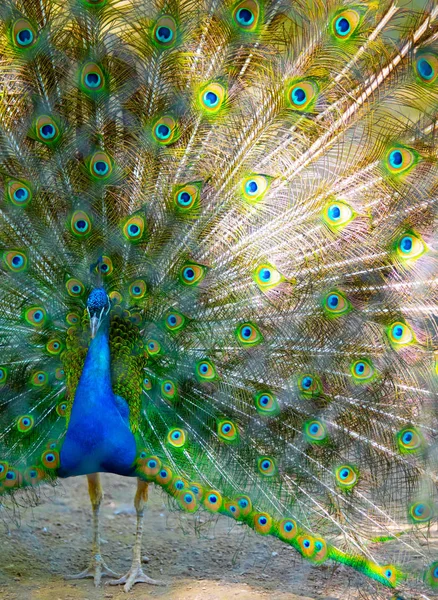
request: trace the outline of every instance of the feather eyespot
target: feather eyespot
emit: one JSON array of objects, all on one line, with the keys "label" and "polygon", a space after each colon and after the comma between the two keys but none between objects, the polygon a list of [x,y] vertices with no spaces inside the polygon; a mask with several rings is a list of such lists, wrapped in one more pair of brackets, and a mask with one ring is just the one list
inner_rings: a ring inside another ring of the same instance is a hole
[{"label": "feather eyespot", "polygon": [[403,454],[415,453],[423,449],[424,444],[424,440],[422,436],[418,430],[412,427],[408,427],[403,429],[396,434],[396,440],[398,445],[399,451]]},{"label": "feather eyespot", "polygon": [[77,298],[83,295],[85,291],[85,288],[83,284],[77,279],[71,278],[73,279],[69,279],[66,283],[66,289],[68,294],[72,297]]},{"label": "feather eyespot", "polygon": [[172,47],[175,43],[176,40],[177,28],[175,20],[169,15],[162,15],[156,22],[153,28],[152,35],[153,40],[159,47],[166,48]]},{"label": "feather eyespot", "polygon": [[123,228],[123,233],[126,239],[131,242],[136,243],[140,242],[142,240],[145,230],[145,225],[143,217],[137,215],[130,218],[124,223]]},{"label": "feather eyespot", "polygon": [[27,257],[25,253],[20,251],[11,251],[3,252],[3,260],[8,269],[13,272],[16,273],[25,271],[28,265],[28,261]]},{"label": "feather eyespot", "polygon": [[89,171],[92,177],[96,179],[106,179],[111,175],[113,168],[112,161],[106,152],[98,151],[91,157],[89,167]]},{"label": "feather eyespot", "polygon": [[199,102],[201,110],[208,115],[213,115],[219,112],[224,104],[226,99],[226,88],[222,85],[216,82],[212,82],[202,88],[199,95]]},{"label": "feather eyespot", "polygon": [[105,85],[105,77],[103,72],[100,66],[94,62],[90,62],[85,65],[82,69],[80,76],[80,81],[83,91],[89,94],[93,95],[100,92],[104,89]]},{"label": "feather eyespot", "polygon": [[142,385],[144,390],[148,391],[151,390],[153,385],[150,377],[145,377],[143,380]]},{"label": "feather eyespot", "polygon": [[52,355],[58,355],[62,352],[63,348],[63,345],[60,339],[53,339],[48,342],[47,341],[46,348],[47,352]]},{"label": "feather eyespot", "polygon": [[112,261],[110,257],[103,255],[101,259],[96,267],[96,271],[100,272],[104,277],[111,275],[114,269]]},{"label": "feather eyespot", "polygon": [[260,331],[256,325],[250,322],[247,322],[242,324],[235,330],[235,334],[237,339],[242,345],[250,347],[257,345],[263,341],[263,337]]},{"label": "feather eyespot", "polygon": [[241,186],[242,195],[244,200],[249,203],[254,204],[260,202],[263,198],[269,188],[271,179],[266,176],[262,175],[252,174],[243,179]]},{"label": "feather eyespot", "polygon": [[368,382],[374,378],[375,372],[372,363],[369,359],[364,358],[356,361],[352,364],[350,368],[354,383],[361,383]]},{"label": "feather eyespot", "polygon": [[36,43],[37,39],[37,33],[35,27],[26,19],[20,18],[13,24],[12,29],[12,34],[13,40],[15,47],[22,50],[27,49],[31,47]]},{"label": "feather eyespot", "polygon": [[24,207],[28,205],[32,198],[32,194],[30,186],[26,183],[19,181],[13,180],[8,182],[6,190],[7,190],[7,196],[10,202],[16,206]]},{"label": "feather eyespot", "polygon": [[53,118],[47,115],[43,115],[38,118],[35,125],[36,135],[37,139],[42,142],[48,144],[53,144],[59,139],[60,135],[60,131],[59,127]]},{"label": "feather eyespot", "polygon": [[177,497],[177,500],[181,508],[186,511],[191,513],[195,512],[198,508],[198,503],[196,495],[190,490],[186,489],[180,491]]},{"label": "feather eyespot", "polygon": [[26,310],[24,314],[25,319],[27,323],[36,327],[41,327],[46,323],[47,314],[44,308],[36,306],[37,307],[31,307]]},{"label": "feather eyespot", "polygon": [[36,485],[44,478],[44,474],[42,470],[35,466],[29,466],[25,471],[23,475],[24,482],[29,485]]},{"label": "feather eyespot", "polygon": [[258,458],[257,463],[258,469],[261,475],[267,477],[271,477],[277,474],[277,467],[275,462],[273,458],[265,456],[262,457]]},{"label": "feather eyespot", "polygon": [[161,345],[158,341],[153,339],[149,339],[146,343],[146,349],[149,356],[154,356],[158,355],[161,351]]},{"label": "feather eyespot", "polygon": [[10,466],[9,467],[3,480],[2,481],[2,485],[8,489],[12,489],[20,486],[22,481],[22,476],[21,472],[17,469]]},{"label": "feather eyespot", "polygon": [[64,400],[57,405],[56,411],[59,417],[65,417],[67,413],[67,404]]},{"label": "feather eyespot", "polygon": [[45,468],[50,469],[55,469],[59,467],[59,452],[55,450],[47,450],[42,454],[41,461]]},{"label": "feather eyespot", "polygon": [[20,433],[26,433],[30,431],[33,427],[34,425],[34,417],[31,415],[24,415],[19,418],[17,422],[17,428]]},{"label": "feather eyespot", "polygon": [[339,40],[343,41],[349,39],[357,29],[360,22],[361,14],[357,11],[352,9],[348,9],[343,11],[335,16],[332,21],[332,31],[335,37]]},{"label": "feather eyespot", "polygon": [[187,263],[181,268],[180,275],[180,280],[184,285],[191,286],[197,286],[204,278],[208,269],[205,266],[194,263]]},{"label": "feather eyespot", "polygon": [[387,334],[392,345],[396,348],[405,346],[415,342],[414,334],[411,328],[405,323],[398,321],[389,326],[387,330]]},{"label": "feather eyespot", "polygon": [[236,497],[234,501],[236,502],[239,508],[242,517],[246,517],[251,513],[252,509],[252,503],[250,498],[249,497],[245,495],[241,495],[241,496]]},{"label": "feather eyespot", "polygon": [[164,398],[165,399],[171,401],[175,401],[177,397],[177,389],[174,383],[170,380],[164,380],[161,384],[161,392]]},{"label": "feather eyespot", "polygon": [[186,320],[185,316],[175,310],[173,310],[166,315],[164,319],[164,324],[167,330],[172,331],[170,332],[175,332],[183,328],[185,324]]},{"label": "feather eyespot", "polygon": [[296,80],[287,88],[286,101],[288,107],[296,111],[302,111],[300,112],[308,111],[313,107],[317,99],[319,89],[316,83],[312,80],[302,80],[296,81]]},{"label": "feather eyespot", "polygon": [[419,160],[419,154],[410,148],[400,146],[396,146],[389,149],[386,155],[385,162],[386,167],[390,174],[396,176],[409,173]]},{"label": "feather eyespot", "polygon": [[222,508],[223,500],[222,496],[218,491],[214,490],[206,491],[203,502],[205,508],[211,512],[218,512]]},{"label": "feather eyespot", "polygon": [[430,53],[426,53],[419,55],[414,64],[416,73],[418,76],[421,82],[428,84],[434,83],[438,75],[438,58],[436,54]]},{"label": "feather eyespot", "polygon": [[347,203],[339,201],[327,203],[322,214],[322,218],[332,231],[336,231],[340,230],[353,220],[355,215],[351,207]]},{"label": "feather eyespot", "polygon": [[413,262],[422,256],[427,250],[427,246],[418,234],[408,233],[401,236],[398,241],[396,248],[398,257],[403,261],[408,264],[412,261]]},{"label": "feather eyespot", "polygon": [[198,362],[195,367],[195,372],[196,376],[199,381],[211,381],[217,379],[217,374],[214,366],[211,361],[205,359]]},{"label": "feather eyespot", "polygon": [[325,312],[328,317],[338,317],[346,314],[351,311],[352,307],[345,295],[338,291],[334,290],[326,295],[323,300],[323,308]]},{"label": "feather eyespot", "polygon": [[432,503],[428,501],[421,501],[413,503],[409,506],[408,515],[411,521],[415,523],[425,523],[430,521],[434,516],[434,508]]},{"label": "feather eyespot", "polygon": [[306,397],[315,397],[320,395],[322,391],[322,386],[320,378],[316,375],[307,373],[301,376],[298,380],[298,387],[300,394]]},{"label": "feather eyespot", "polygon": [[303,432],[305,437],[310,443],[317,444],[322,444],[326,442],[328,436],[326,427],[321,421],[317,420],[310,420],[305,423],[303,428]]},{"label": "feather eyespot", "polygon": [[275,416],[280,412],[280,408],[277,400],[275,396],[270,392],[266,391],[257,393],[254,397],[254,401],[255,407],[257,411],[260,415],[268,417]]},{"label": "feather eyespot", "polygon": [[221,441],[229,443],[236,442],[238,439],[238,429],[236,425],[232,421],[228,420],[220,420],[217,424],[217,432],[218,436]]},{"label": "feather eyespot", "polygon": [[74,212],[71,218],[70,223],[71,230],[74,235],[78,237],[85,237],[91,233],[92,225],[90,217],[83,211],[79,210]]},{"label": "feather eyespot", "polygon": [[353,467],[349,465],[342,465],[336,469],[335,473],[336,485],[342,489],[346,490],[350,490],[357,485],[359,479],[357,470]]},{"label": "feather eyespot", "polygon": [[200,194],[201,184],[197,183],[190,183],[183,186],[179,186],[174,193],[174,199],[175,205],[177,210],[182,213],[189,212],[199,204],[199,200]]},{"label": "feather eyespot", "polygon": [[43,371],[37,371],[32,374],[30,382],[32,386],[37,387],[42,387],[46,386],[49,380],[49,378],[47,372]]},{"label": "feather eyespot", "polygon": [[80,316],[76,313],[75,313],[72,312],[67,314],[66,319],[67,324],[74,326],[80,323]]},{"label": "feather eyespot", "polygon": [[156,476],[155,482],[159,484],[159,485],[166,486],[172,481],[173,475],[172,471],[168,466],[162,465],[160,470]]},{"label": "feather eyespot", "polygon": [[286,541],[290,541],[296,537],[298,533],[297,525],[295,521],[291,519],[286,518],[281,520],[278,526],[278,534],[280,538]]},{"label": "feather eyespot", "polygon": [[4,366],[0,366],[0,386],[1,386],[6,383],[6,382],[8,378],[8,368]]},{"label": "feather eyespot", "polygon": [[156,120],[152,128],[152,134],[154,139],[158,144],[166,146],[171,144],[175,142],[179,139],[180,135],[178,125],[176,120],[171,116],[164,116]]},{"label": "feather eyespot", "polygon": [[242,31],[253,32],[257,27],[260,16],[260,8],[259,3],[255,0],[245,0],[238,3],[233,10],[233,16],[235,23]]},{"label": "feather eyespot", "polygon": [[273,522],[272,517],[268,513],[260,512],[255,512],[252,517],[252,523],[254,530],[258,533],[262,535],[268,535],[271,531],[273,526]]},{"label": "feather eyespot", "polygon": [[425,583],[429,585],[430,587],[434,589],[438,588],[438,560],[430,565],[424,573],[423,579]]},{"label": "feather eyespot", "polygon": [[142,280],[136,280],[130,284],[129,289],[129,294],[133,300],[139,300],[141,299],[145,296],[146,292],[146,283]]},{"label": "feather eyespot", "polygon": [[187,436],[184,430],[179,428],[175,428],[170,430],[167,436],[167,443],[175,448],[182,448],[186,445],[187,441]]},{"label": "feather eyespot", "polygon": [[272,289],[278,286],[284,279],[277,269],[275,269],[272,265],[268,263],[264,263],[257,267],[257,268],[253,273],[253,278],[256,284],[257,284],[261,291],[267,291]]}]

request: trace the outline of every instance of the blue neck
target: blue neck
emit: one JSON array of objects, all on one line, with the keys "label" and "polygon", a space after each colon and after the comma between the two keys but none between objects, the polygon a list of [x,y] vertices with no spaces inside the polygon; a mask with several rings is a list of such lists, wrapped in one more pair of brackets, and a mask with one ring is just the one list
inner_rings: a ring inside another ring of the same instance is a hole
[{"label": "blue neck", "polygon": [[91,340],[81,376],[76,390],[67,431],[61,451],[60,477],[106,471],[124,475],[131,474],[136,452],[135,439],[129,427],[129,409],[126,402],[113,394],[111,379],[111,360],[109,342],[109,315],[104,317],[95,338]]}]

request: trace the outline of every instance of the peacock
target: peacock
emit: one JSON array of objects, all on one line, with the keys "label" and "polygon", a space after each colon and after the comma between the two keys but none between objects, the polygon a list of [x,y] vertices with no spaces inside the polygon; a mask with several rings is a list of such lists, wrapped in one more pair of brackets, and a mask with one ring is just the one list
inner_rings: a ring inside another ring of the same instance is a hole
[{"label": "peacock", "polygon": [[[0,502],[31,503],[41,484],[56,485],[57,479],[86,475],[93,514],[91,563],[76,577],[109,578],[129,591],[135,583],[161,584],[145,573],[141,563],[143,517],[151,482],[162,489],[174,509],[233,521],[263,536],[274,536],[314,565],[337,564],[363,574],[363,593],[375,598],[431,598],[438,589],[438,549],[432,538],[438,513],[437,298],[436,210],[438,202],[438,6],[435,1],[369,0],[2,0],[0,8]],[[99,509],[102,499],[101,472],[136,478],[137,531],[131,570],[120,579],[105,563],[100,550]]]}]

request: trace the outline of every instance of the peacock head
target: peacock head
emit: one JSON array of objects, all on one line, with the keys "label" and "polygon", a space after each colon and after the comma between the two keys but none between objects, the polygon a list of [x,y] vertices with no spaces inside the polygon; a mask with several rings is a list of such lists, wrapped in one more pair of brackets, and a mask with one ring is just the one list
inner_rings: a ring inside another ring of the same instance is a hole
[{"label": "peacock head", "polygon": [[96,287],[90,293],[87,300],[87,309],[90,319],[91,338],[94,338],[103,320],[109,313],[111,306],[110,300],[104,288],[102,287]]}]

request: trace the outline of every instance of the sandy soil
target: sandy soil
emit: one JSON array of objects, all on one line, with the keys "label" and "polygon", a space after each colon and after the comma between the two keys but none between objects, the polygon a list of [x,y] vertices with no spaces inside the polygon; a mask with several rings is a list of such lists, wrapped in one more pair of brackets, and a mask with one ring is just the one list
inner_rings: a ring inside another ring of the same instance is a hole
[{"label": "sandy soil", "polygon": [[[157,598],[164,600],[339,600],[359,598],[358,586],[363,586],[363,578],[347,568],[326,564],[316,567],[304,561],[291,549],[275,539],[258,536],[246,527],[230,526],[230,520],[222,516],[212,527],[198,523],[198,532],[194,532],[193,517],[170,511],[161,492],[150,485],[150,500],[146,511],[143,550],[146,571],[151,577],[164,580],[168,585],[158,588],[139,584],[127,595],[118,587],[103,586],[95,589],[92,580],[64,581],[64,574],[80,572],[87,565],[90,557],[91,515],[85,477],[69,479],[45,494],[50,497],[36,508],[20,511],[20,522],[11,516],[6,519],[9,531],[0,529],[0,600],[116,600]],[[135,514],[132,503],[136,481],[111,475],[103,475],[105,497],[101,512],[103,546],[102,553],[108,565],[121,574],[129,569],[135,526]]]}]

